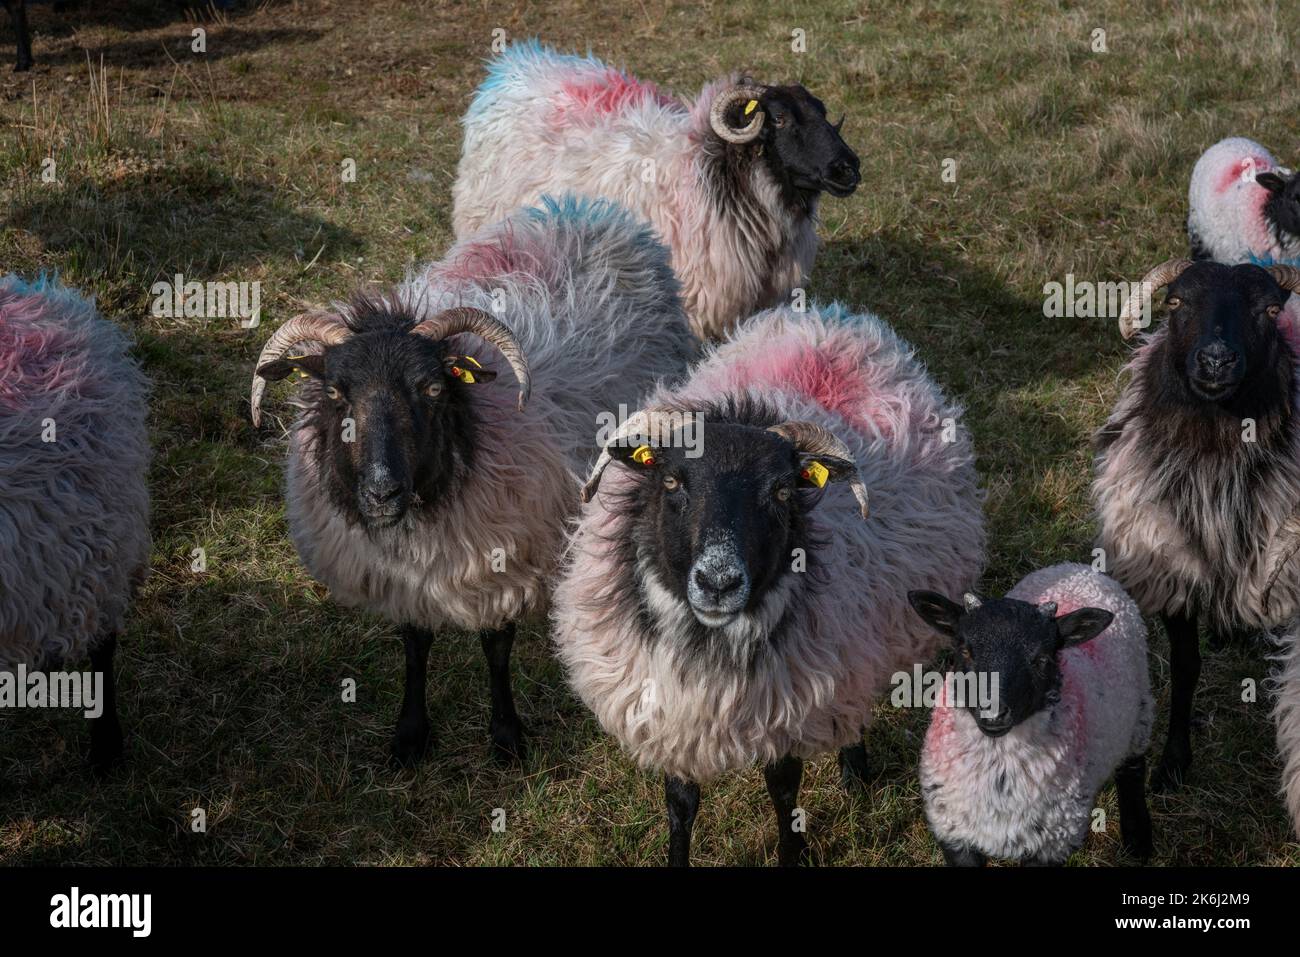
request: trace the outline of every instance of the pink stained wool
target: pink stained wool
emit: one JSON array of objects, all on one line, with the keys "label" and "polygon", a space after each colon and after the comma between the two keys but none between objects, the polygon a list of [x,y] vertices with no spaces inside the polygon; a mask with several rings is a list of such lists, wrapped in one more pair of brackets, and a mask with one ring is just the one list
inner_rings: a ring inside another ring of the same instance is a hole
[{"label": "pink stained wool", "polygon": [[[640,766],[698,781],[791,754],[809,758],[857,740],[893,673],[930,659],[938,641],[906,604],[910,586],[958,591],[972,584],[983,562],[984,531],[970,437],[959,425],[946,442],[942,422],[960,423],[961,408],[949,403],[902,340],[873,315],[852,315],[832,303],[800,315],[787,307],[756,315],[705,356],[681,388],[658,390],[646,404],[694,409],[728,397],[760,402],[785,420],[810,420],[826,426],[849,446],[871,495],[871,518],[864,521],[848,488],[832,484],[809,516],[826,582],[808,593],[797,620],[780,620],[790,595],[804,588],[802,576],[789,572],[738,625],[761,650],[748,670],[688,668],[674,641],[645,642],[634,599],[617,592],[625,577],[619,548],[637,517],[619,510],[620,492],[639,479],[620,465],[607,468],[597,495],[583,508],[555,594],[553,638],[574,690]],[[777,383],[755,361],[766,353],[787,356],[843,355],[845,377],[863,383],[829,391],[817,376],[794,375]],[[851,396],[871,409],[840,403],[857,421],[819,402],[819,397]],[[672,630],[675,622],[655,619],[658,635]],[[876,409],[885,409],[887,428],[878,428]],[[656,616],[678,612],[657,605]],[[719,641],[741,640],[730,632]]]},{"label": "pink stained wool", "polygon": [[43,279],[31,285],[9,275],[0,279],[0,671],[62,660],[75,663],[104,636],[121,628],[133,589],[145,575],[150,545],[146,475],[149,454],[146,427],[147,382],[127,353],[127,337],[97,314],[92,301],[55,282]]},{"label": "pink stained wool", "polygon": [[969,711],[945,706],[935,708],[922,750],[920,775],[929,826],[942,844],[975,849],[991,857],[1062,861],[1086,839],[1097,792],[1124,760],[1146,753],[1154,710],[1147,667],[1146,629],[1137,607],[1115,580],[1080,564],[1062,564],[1033,572],[1008,593],[1008,597],[1035,604],[1055,601],[1058,617],[1081,607],[1101,607],[1115,614],[1110,627],[1088,643],[1058,653],[1062,677],[1060,700],[996,739],[982,734]]}]

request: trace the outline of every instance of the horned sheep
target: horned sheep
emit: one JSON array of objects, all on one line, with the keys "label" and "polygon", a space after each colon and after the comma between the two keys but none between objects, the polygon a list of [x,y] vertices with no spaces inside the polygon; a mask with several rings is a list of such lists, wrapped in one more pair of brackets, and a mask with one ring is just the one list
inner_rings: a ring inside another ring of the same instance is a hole
[{"label": "horned sheep", "polygon": [[[1095,474],[1092,489],[1106,569],[1131,594],[1145,615],[1161,614],[1170,643],[1171,713],[1167,740],[1151,784],[1157,791],[1181,784],[1193,759],[1190,732],[1194,693],[1200,671],[1198,619],[1219,635],[1270,630],[1300,615],[1300,563],[1292,560],[1300,540],[1300,417],[1297,413],[1297,349],[1300,339],[1286,299],[1300,284],[1300,270],[1287,266],[1228,265],[1182,259],[1160,264],[1143,277],[1141,296],[1130,298],[1121,317],[1121,330],[1132,335],[1139,306],[1150,292],[1168,286],[1169,320],[1146,337],[1126,368],[1127,381],[1108,419],[1095,438]],[[1284,705],[1300,694],[1292,687],[1279,714],[1279,742],[1291,770],[1287,779],[1293,813],[1300,805],[1300,783],[1295,772],[1300,739]]]},{"label": "horned sheep", "polygon": [[843,197],[852,194],[860,181],[858,157],[844,142],[821,102],[801,85],[761,85],[737,74],[706,85],[695,104],[684,102],[593,57],[562,55],[533,41],[512,45],[493,62],[464,119],[464,147],[453,191],[453,225],[460,238],[549,192],[568,191],[615,200],[651,222],[669,248],[693,329],[703,338],[717,338],[738,320],[783,301],[811,270],[818,243],[815,229],[821,192]]},{"label": "horned sheep", "polygon": [[670,827],[669,861],[686,865],[701,782],[761,762],[777,816],[781,864],[797,863],[806,853],[805,839],[792,822],[804,760],[837,748],[859,747],[875,701],[895,671],[930,658],[937,640],[906,606],[909,582],[959,590],[972,584],[982,565],[984,534],[970,439],[959,425],[961,410],[946,399],[902,340],[877,318],[831,305],[800,314],[787,307],[760,313],[707,355],[680,389],[661,389],[609,441],[595,468],[555,596],[552,635],[574,691],[641,767],[663,772]]},{"label": "horned sheep", "polygon": [[[444,258],[382,297],[366,296],[333,311],[290,319],[269,341],[258,360],[251,401],[255,423],[265,383],[298,370],[306,375],[296,400],[301,412],[292,427],[287,474],[287,509],[291,536],[307,569],[342,603],[374,611],[401,625],[406,661],[406,687],[392,752],[399,763],[412,764],[428,749],[429,726],[424,698],[427,658],[435,629],[451,626],[479,632],[489,666],[492,707],[490,732],[498,757],[520,758],[525,744],[510,685],[509,660],[518,618],[544,608],[568,521],[576,509],[580,482],[596,453],[600,418],[631,407],[660,379],[682,374],[695,349],[665,250],[646,225],[610,203],[568,199],[546,201],[455,245]],[[500,351],[512,369],[519,391],[518,408],[505,390],[485,385],[497,376],[479,350],[483,342]]]}]

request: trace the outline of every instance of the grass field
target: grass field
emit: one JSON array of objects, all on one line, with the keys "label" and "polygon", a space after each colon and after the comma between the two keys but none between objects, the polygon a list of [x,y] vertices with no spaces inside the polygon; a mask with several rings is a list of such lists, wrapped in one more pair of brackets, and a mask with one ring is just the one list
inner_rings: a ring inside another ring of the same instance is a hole
[{"label": "grass field", "polygon": [[[367,281],[389,281],[446,249],[462,114],[497,29],[600,55],[683,93],[739,65],[778,82],[801,81],[847,118],[844,136],[861,154],[864,184],[849,201],[827,200],[812,294],[876,310],[916,345],[935,377],[964,402],[976,440],[992,545],[983,587],[1000,593],[1032,567],[1090,557],[1088,440],[1117,394],[1116,374],[1129,351],[1110,321],[1043,318],[1044,282],[1136,278],[1148,266],[1185,250],[1186,182],[1199,151],[1224,135],[1247,134],[1296,160],[1300,9],[1292,4],[1003,2],[803,3],[795,14],[758,0],[659,3],[300,0],[190,17],[142,0],[54,14],[48,5],[32,7],[36,69],[12,75],[10,32],[0,37],[0,271],[53,271],[96,296],[106,315],[130,330],[153,386],[153,568],[118,656],[128,764],[105,784],[92,781],[80,760],[87,730],[73,714],[0,716],[0,861],[11,864],[660,864],[667,843],[659,780],[637,771],[566,689],[541,621],[529,623],[516,647],[516,692],[533,748],[523,772],[499,768],[488,756],[486,670],[473,637],[448,633],[432,654],[429,701],[437,743],[431,760],[415,773],[390,770],[386,750],[401,691],[401,647],[388,623],[340,609],[304,574],[286,534],[281,489],[283,441],[276,427],[255,433],[246,416],[250,368],[266,335],[303,303],[321,303]],[[1158,864],[1299,864],[1300,852],[1281,807],[1268,702],[1242,703],[1241,680],[1266,676],[1263,648],[1208,654],[1199,692],[1192,782],[1180,793],[1152,798]],[[868,740],[880,772],[866,794],[845,795],[832,756],[809,766],[803,793],[816,860],[826,865],[933,865],[941,860],[923,822],[915,769],[927,715],[883,707]],[[774,823],[757,769],[706,787],[693,852],[700,864],[767,864],[775,860]],[[149,286],[179,272],[188,278],[261,282],[263,325],[248,331],[234,321],[151,317]],[[1101,796],[1112,823],[1073,859],[1088,866],[1121,863],[1114,791]],[[1168,708],[1167,644],[1153,632],[1152,669],[1161,714]],[[207,53],[191,53],[191,29],[206,29]],[[358,702],[341,703],[343,679],[357,680]],[[207,572],[191,572],[191,550],[206,550]],[[805,30],[807,53],[791,52],[791,30]],[[205,809],[207,832],[191,831],[193,809]],[[941,178],[943,160],[957,160],[957,183]],[[41,182],[43,160],[53,159],[57,183]],[[356,183],[342,182],[341,164],[356,160]],[[494,808],[506,810],[505,832],[490,829]],[[1107,52],[1093,52],[1094,30],[1104,29]]]}]

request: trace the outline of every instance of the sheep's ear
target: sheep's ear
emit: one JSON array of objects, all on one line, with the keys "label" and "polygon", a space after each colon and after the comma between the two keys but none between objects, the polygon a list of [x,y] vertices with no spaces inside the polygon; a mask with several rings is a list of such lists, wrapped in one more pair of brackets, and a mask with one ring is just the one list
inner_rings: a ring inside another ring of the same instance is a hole
[{"label": "sheep's ear", "polygon": [[1114,617],[1112,612],[1099,608],[1085,607],[1056,619],[1058,631],[1058,649],[1073,647],[1084,643],[1098,636],[1110,625]]},{"label": "sheep's ear", "polygon": [[490,382],[497,378],[498,372],[485,368],[472,356],[447,356],[444,361],[444,367],[450,377],[463,384],[482,384]]},{"label": "sheep's ear", "polygon": [[616,461],[634,469],[649,470],[657,466],[658,462],[658,449],[650,444],[640,444],[634,445],[620,443],[607,447],[611,460]]},{"label": "sheep's ear", "polygon": [[1287,184],[1287,179],[1276,172],[1272,171],[1257,173],[1255,177],[1255,182],[1271,192],[1281,192]]},{"label": "sheep's ear", "polygon": [[268,381],[280,381],[296,371],[305,376],[320,378],[324,377],[324,356],[320,354],[297,356],[286,356],[263,365],[256,370],[257,375]]},{"label": "sheep's ear", "polygon": [[908,600],[917,614],[938,631],[943,634],[952,637],[956,636],[958,621],[964,613],[961,606],[936,592],[923,590],[908,591]]},{"label": "sheep's ear", "polygon": [[837,457],[820,454],[799,454],[798,484],[803,487],[822,488],[827,484],[844,480],[852,477],[858,473],[853,462]]}]

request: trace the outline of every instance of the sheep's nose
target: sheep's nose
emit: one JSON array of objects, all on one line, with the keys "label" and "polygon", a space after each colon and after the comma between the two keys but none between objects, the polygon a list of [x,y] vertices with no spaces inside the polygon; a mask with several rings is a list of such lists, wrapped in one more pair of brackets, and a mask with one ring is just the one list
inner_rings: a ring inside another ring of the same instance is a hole
[{"label": "sheep's nose", "polygon": [[372,473],[364,486],[363,494],[370,503],[377,505],[387,504],[398,497],[402,491],[402,486],[390,472],[386,470]]},{"label": "sheep's nose", "polygon": [[744,583],[744,576],[739,571],[731,569],[712,569],[696,568],[693,573],[696,586],[702,591],[716,598],[722,598],[739,588]]},{"label": "sheep's nose", "polygon": [[1208,374],[1215,374],[1223,372],[1235,365],[1238,355],[1223,342],[1216,342],[1199,350],[1196,355],[1197,365]]},{"label": "sheep's nose", "polygon": [[859,162],[855,159],[840,159],[831,166],[831,177],[838,181],[846,183],[850,181],[855,184],[860,180],[859,168]]}]

